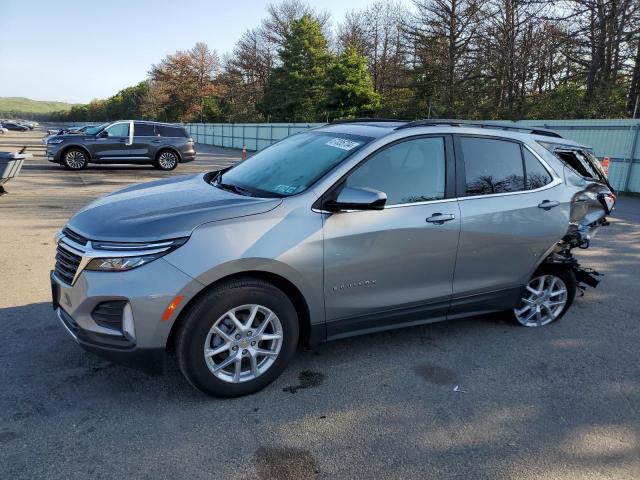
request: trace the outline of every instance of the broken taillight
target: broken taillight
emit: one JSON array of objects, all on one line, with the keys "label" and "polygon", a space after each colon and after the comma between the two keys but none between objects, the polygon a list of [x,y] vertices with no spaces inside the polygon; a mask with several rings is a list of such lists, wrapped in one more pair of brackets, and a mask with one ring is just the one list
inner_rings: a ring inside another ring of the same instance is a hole
[{"label": "broken taillight", "polygon": [[607,214],[611,213],[613,211],[616,199],[615,195],[611,193],[599,193],[598,198],[601,203],[605,208]]}]

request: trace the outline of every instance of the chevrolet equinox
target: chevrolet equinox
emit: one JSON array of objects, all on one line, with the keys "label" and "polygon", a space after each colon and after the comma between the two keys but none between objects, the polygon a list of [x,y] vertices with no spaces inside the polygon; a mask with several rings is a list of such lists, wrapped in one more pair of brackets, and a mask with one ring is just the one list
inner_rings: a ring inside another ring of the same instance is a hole
[{"label": "chevrolet equinox", "polygon": [[597,273],[579,266],[571,250],[585,247],[611,211],[616,198],[592,151],[549,130],[457,121],[397,121],[361,120],[334,123],[286,138],[228,169],[133,185],[99,199],[81,209],[57,235],[56,263],[51,278],[54,310],[65,329],[83,347],[118,362],[151,370],[159,369],[168,350],[174,352],[181,371],[193,386],[213,396],[238,396],[259,390],[281,375],[299,343],[309,345],[365,333],[503,311],[524,327],[542,327],[561,318],[572,304],[577,288],[598,285]]}]

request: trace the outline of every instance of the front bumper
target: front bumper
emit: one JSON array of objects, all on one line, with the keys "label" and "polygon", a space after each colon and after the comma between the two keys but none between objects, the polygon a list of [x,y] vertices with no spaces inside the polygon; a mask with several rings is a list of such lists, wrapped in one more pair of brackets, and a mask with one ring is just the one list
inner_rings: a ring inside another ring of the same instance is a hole
[{"label": "front bumper", "polygon": [[47,160],[51,162],[57,163],[61,163],[60,155],[61,147],[60,149],[61,144],[47,144]]},{"label": "front bumper", "polygon": [[164,370],[165,352],[163,348],[153,348],[141,349],[134,346],[124,347],[113,342],[110,336],[97,333],[81,328],[73,319],[69,314],[60,307],[56,307],[56,313],[58,318],[68,333],[81,347],[106,359],[118,364],[142,370],[150,374],[159,374]]},{"label": "front bumper", "polygon": [[[199,290],[200,284],[164,260],[158,259],[147,264],[129,271],[115,272],[82,271],[71,285],[62,280],[55,272],[51,272],[52,298],[56,314],[70,335],[84,348],[115,362],[153,372],[162,370],[162,362],[157,359],[165,351],[171,328],[181,309]],[[132,338],[123,332],[123,328],[108,328],[98,323],[95,318],[95,310],[101,303],[126,300],[131,309],[136,335]],[[173,312],[168,320],[161,319],[165,311],[177,295],[184,295],[184,301]]]}]

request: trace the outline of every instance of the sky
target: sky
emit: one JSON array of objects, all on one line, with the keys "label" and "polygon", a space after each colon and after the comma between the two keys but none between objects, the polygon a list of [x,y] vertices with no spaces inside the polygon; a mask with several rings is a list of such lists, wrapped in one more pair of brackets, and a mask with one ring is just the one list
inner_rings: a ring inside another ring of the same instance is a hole
[{"label": "sky", "polygon": [[[31,99],[85,103],[95,98],[107,98],[119,90],[144,80],[151,65],[161,60],[166,54],[191,48],[197,41],[204,41],[221,56],[232,50],[236,41],[245,30],[256,27],[265,16],[267,5],[279,0],[173,0],[110,0],[105,2],[69,0],[0,0],[0,97],[26,97]],[[340,23],[347,11],[363,9],[374,0],[316,0],[308,2],[320,10],[329,10],[333,23]]]}]

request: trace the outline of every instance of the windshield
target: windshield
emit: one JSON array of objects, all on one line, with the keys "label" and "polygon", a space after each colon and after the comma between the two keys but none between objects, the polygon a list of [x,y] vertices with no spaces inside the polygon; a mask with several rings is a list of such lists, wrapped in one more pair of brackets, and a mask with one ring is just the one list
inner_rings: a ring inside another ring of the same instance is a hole
[{"label": "windshield", "polygon": [[93,135],[97,133],[110,124],[108,123],[106,123],[98,126],[86,128],[85,133],[90,134],[88,135]]},{"label": "windshield", "polygon": [[259,152],[216,178],[214,185],[222,187],[236,187],[235,191],[243,190],[258,196],[288,196],[303,192],[334,167],[373,139],[368,137],[329,132],[304,132],[289,137]]}]

